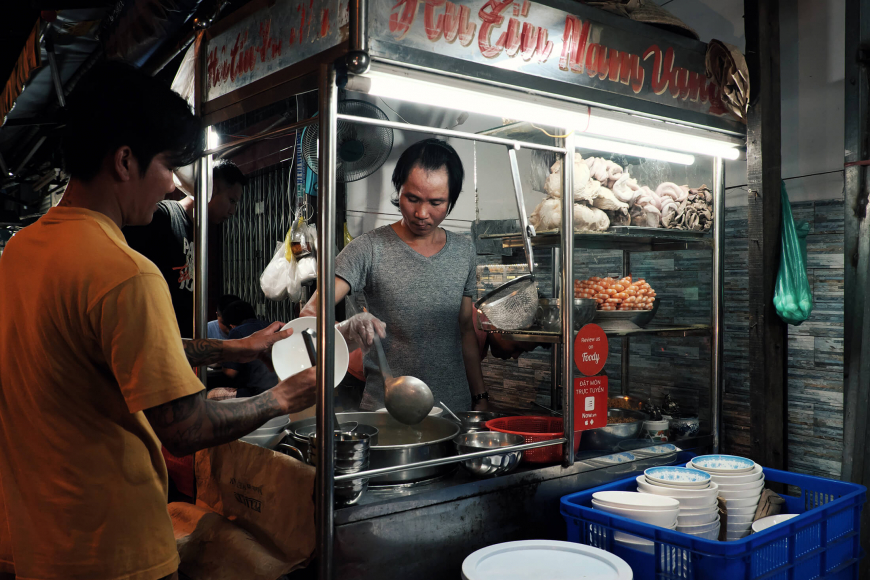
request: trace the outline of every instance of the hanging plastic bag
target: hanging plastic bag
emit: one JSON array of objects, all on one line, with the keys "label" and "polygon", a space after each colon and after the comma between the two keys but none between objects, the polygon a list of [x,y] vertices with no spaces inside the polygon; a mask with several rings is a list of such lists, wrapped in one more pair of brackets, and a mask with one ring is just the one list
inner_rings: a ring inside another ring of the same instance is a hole
[{"label": "hanging plastic bag", "polygon": [[274,301],[278,301],[286,299],[288,295],[287,293],[288,285],[292,280],[292,264],[285,259],[285,243],[279,242],[271,260],[260,277],[260,284],[266,298]]},{"label": "hanging plastic bag", "polygon": [[806,260],[805,255],[801,250],[800,238],[794,222],[788,196],[783,182],[781,186],[782,208],[781,257],[774,298],[774,304],[780,318],[787,323],[797,326],[810,317],[813,305],[813,300],[806,269]]}]

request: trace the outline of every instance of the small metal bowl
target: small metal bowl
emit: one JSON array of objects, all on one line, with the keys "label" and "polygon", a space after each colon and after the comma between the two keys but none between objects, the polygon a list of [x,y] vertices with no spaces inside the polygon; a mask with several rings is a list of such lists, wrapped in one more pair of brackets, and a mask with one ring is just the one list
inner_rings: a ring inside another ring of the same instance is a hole
[{"label": "small metal bowl", "polygon": [[[485,424],[487,421],[505,416],[500,413],[476,411],[469,411],[467,412],[460,412],[456,413],[457,417],[461,420],[460,429],[460,433],[489,431]],[[453,420],[448,414],[445,418]]]},{"label": "small metal bowl", "polygon": [[648,416],[643,412],[624,409],[608,409],[608,420],[612,417],[626,417],[632,419],[632,422],[615,423],[602,427],[585,431],[580,442],[580,449],[587,451],[594,450],[609,451],[617,449],[618,444],[625,440],[636,438]]},{"label": "small metal bowl", "polygon": [[576,332],[585,325],[589,323],[594,319],[596,311],[597,303],[596,299],[578,299],[574,298],[574,328]]},{"label": "small metal bowl", "polygon": [[[525,443],[524,437],[517,435],[490,431],[459,434],[453,441],[459,454],[470,453],[490,449],[503,447],[507,448]],[[484,477],[492,477],[508,473],[517,467],[522,457],[524,451],[509,451],[505,453],[479,458],[470,459],[462,462],[463,467],[474,475]]]}]

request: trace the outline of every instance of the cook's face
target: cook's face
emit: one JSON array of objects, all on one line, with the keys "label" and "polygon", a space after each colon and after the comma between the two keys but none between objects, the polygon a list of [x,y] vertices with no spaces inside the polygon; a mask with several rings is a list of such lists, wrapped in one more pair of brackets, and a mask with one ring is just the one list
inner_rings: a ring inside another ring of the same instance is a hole
[{"label": "cook's face", "polygon": [[213,188],[212,197],[208,205],[209,223],[216,225],[222,223],[233,216],[236,212],[243,195],[243,188],[241,184],[228,185],[221,179],[216,179],[213,183]]},{"label": "cook's face", "polygon": [[504,360],[511,359],[516,359],[526,352],[534,350],[537,345],[532,342],[525,342],[506,340],[496,333],[488,333],[488,341],[490,353],[493,357]]},{"label": "cook's face", "polygon": [[126,213],[124,221],[125,225],[146,225],[150,223],[157,208],[157,203],[162,200],[175,189],[172,176],[173,169],[168,162],[165,154],[155,155],[144,174],[140,174],[137,163],[136,167],[130,173],[134,188],[133,194],[129,198],[131,202]]},{"label": "cook's face", "polygon": [[418,166],[414,166],[401,189],[399,197],[399,207],[405,223],[412,233],[418,236],[424,236],[430,234],[445,218],[447,214],[449,197],[449,179],[446,167],[432,171],[428,171]]}]

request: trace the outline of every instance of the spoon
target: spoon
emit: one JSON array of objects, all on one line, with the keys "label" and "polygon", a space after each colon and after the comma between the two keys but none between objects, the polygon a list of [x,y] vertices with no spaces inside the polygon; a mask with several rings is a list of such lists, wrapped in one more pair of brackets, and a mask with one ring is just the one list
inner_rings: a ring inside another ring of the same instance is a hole
[{"label": "spoon", "polygon": [[442,402],[444,401],[439,401],[440,406],[447,411],[450,415],[452,417],[458,422],[462,425],[462,420],[448,407]]},{"label": "spoon", "polygon": [[[316,368],[316,348],[314,342],[316,335],[315,331],[311,329],[305,329],[301,334],[307,350],[312,366]],[[349,422],[342,424],[340,424],[337,417],[333,411],[333,430],[341,433],[350,434],[358,427],[358,422]]]},{"label": "spoon", "polygon": [[378,356],[381,373],[384,379],[385,393],[385,406],[390,415],[400,422],[409,425],[417,425],[425,419],[434,406],[434,397],[428,386],[418,378],[407,376],[393,377],[386,358],[379,336],[375,332],[374,342]]}]

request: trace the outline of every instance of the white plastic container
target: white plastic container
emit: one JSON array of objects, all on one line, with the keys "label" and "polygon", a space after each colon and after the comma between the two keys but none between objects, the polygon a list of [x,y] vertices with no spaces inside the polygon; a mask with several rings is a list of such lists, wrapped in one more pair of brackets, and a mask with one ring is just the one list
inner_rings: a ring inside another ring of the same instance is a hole
[{"label": "white plastic container", "polygon": [[603,550],[585,545],[561,541],[541,540],[531,540],[497,544],[474,552],[465,559],[462,566],[462,580],[576,580],[581,572],[584,579],[591,580],[633,580],[633,572],[626,562],[620,558]]}]

